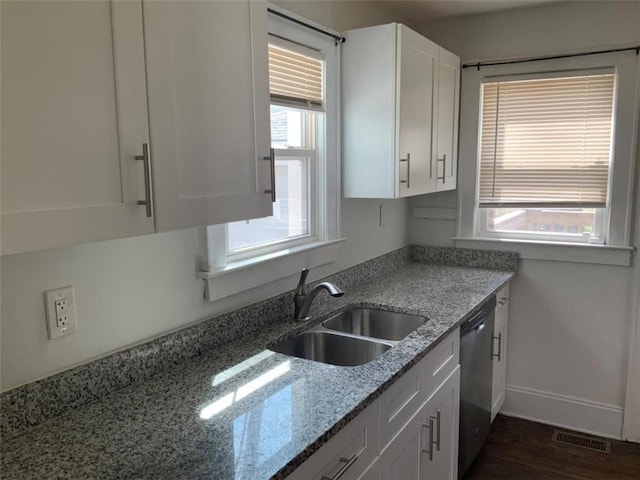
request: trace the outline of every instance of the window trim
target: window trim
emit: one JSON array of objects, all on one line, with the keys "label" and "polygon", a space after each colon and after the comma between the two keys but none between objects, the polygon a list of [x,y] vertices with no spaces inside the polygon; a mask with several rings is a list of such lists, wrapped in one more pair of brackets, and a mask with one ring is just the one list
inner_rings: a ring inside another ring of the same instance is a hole
[{"label": "window trim", "polygon": [[[479,173],[478,155],[480,136],[481,86],[485,77],[500,77],[516,75],[549,74],[572,71],[613,68],[617,76],[616,80],[612,168],[610,181],[609,216],[604,219],[608,245],[570,244],[588,253],[604,247],[621,250],[626,253],[624,262],[630,261],[629,249],[633,225],[632,214],[634,167],[637,149],[638,111],[640,106],[640,67],[637,56],[631,51],[597,56],[549,60],[542,62],[493,66],[482,66],[480,70],[469,68],[464,70],[461,91],[460,138],[459,156],[461,166],[458,179],[458,210],[456,246],[468,246],[470,241],[501,243],[509,243],[513,249],[518,250],[525,244],[540,245],[555,245],[555,242],[514,240],[507,238],[489,239],[481,237],[476,233],[479,217],[477,181]],[[567,247],[566,243],[557,243],[562,246]]]},{"label": "window trim", "polygon": [[[268,32],[278,38],[285,39],[325,53],[325,91],[324,126],[317,127],[316,145],[316,176],[314,188],[325,193],[323,202],[316,201],[315,234],[303,240],[297,239],[276,245],[278,248],[256,250],[253,256],[228,262],[226,248],[226,225],[200,227],[198,237],[200,256],[197,277],[205,280],[205,298],[210,302],[231,296],[298,273],[303,268],[311,268],[334,262],[338,258],[341,242],[346,240],[340,236],[341,191],[340,186],[341,156],[340,133],[340,46],[331,38],[280,17],[268,14]],[[270,5],[269,7],[290,15],[287,10]],[[308,22],[327,31],[331,31],[312,22]],[[292,14],[293,18],[303,18]]]}]

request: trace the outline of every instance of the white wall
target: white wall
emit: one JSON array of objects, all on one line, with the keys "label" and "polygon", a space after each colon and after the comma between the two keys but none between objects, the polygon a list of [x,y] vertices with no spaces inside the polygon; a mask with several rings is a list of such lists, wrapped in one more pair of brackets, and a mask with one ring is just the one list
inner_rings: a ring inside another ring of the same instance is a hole
[{"label": "white wall", "polygon": [[273,3],[305,17],[322,25],[328,26],[338,31],[342,32],[347,30],[397,21],[414,27],[412,19],[403,18],[391,9],[375,0],[349,0],[345,1],[337,0],[273,0]]},{"label": "white wall", "polygon": [[[639,286],[633,282],[633,268],[532,260],[522,260],[520,272],[513,283],[509,330],[508,392],[504,410],[512,414],[620,438],[626,383],[628,355],[633,322],[631,304]],[[445,19],[421,25],[418,29],[425,35],[461,56],[465,60],[514,58],[602,48],[640,43],[640,2],[587,2],[550,4],[526,9]],[[451,238],[455,233],[455,221],[410,218],[409,237],[411,242],[453,246]],[[458,202],[455,193],[447,193],[413,198],[409,207],[434,207],[455,208]],[[460,169],[476,159],[459,158]]]},{"label": "white wall", "polygon": [[498,59],[554,54],[637,44],[640,36],[640,2],[611,0],[578,1],[574,0],[512,10],[442,19],[422,24],[417,27],[420,32],[459,55],[466,61]]},{"label": "white wall", "polygon": [[[1,387],[4,391],[190,324],[214,315],[294,288],[297,278],[291,277],[212,304],[203,300],[204,283],[195,277],[197,258],[197,238],[195,228],[176,232],[69,247],[21,255],[6,256],[1,259]],[[407,201],[387,201],[386,227],[379,227],[379,202],[367,200],[342,200],[342,235],[349,240],[342,244],[339,258],[336,263],[313,270],[309,279],[314,279],[407,245]],[[391,13],[374,3],[314,2],[281,2],[285,7],[339,30],[396,20]],[[71,284],[75,289],[79,327],[75,335],[50,341],[46,337],[43,291]]]}]

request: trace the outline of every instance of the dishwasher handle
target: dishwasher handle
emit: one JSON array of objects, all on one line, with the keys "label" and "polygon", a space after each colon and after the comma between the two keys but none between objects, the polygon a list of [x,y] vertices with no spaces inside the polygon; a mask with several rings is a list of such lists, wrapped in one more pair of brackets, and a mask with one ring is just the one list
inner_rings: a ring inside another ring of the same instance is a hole
[{"label": "dishwasher handle", "polygon": [[496,300],[494,296],[481,307],[479,311],[474,314],[471,318],[463,323],[461,327],[460,332],[461,336],[469,333],[475,330],[481,330],[484,326],[484,322],[489,316],[493,314],[496,304]]}]

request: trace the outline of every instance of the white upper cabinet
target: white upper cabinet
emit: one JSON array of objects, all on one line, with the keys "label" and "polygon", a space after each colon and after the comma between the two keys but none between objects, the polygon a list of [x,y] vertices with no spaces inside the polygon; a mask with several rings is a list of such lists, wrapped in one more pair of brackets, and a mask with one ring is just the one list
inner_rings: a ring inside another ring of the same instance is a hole
[{"label": "white upper cabinet", "polygon": [[266,2],[243,1],[214,2],[144,1],[144,23],[148,84],[149,112],[156,210],[156,226],[158,231],[268,216],[272,214],[271,188],[270,133],[267,42],[267,21]]},{"label": "white upper cabinet", "polygon": [[438,66],[438,78],[436,119],[434,123],[434,147],[435,151],[434,158],[436,165],[436,191],[452,190],[456,188],[457,170],[457,153],[459,113],[460,69],[460,58],[445,49],[440,48]]},{"label": "white upper cabinet", "polygon": [[459,95],[459,59],[434,43],[403,25],[394,23],[346,32],[347,42],[343,45],[342,66],[343,147],[343,192],[345,197],[374,198],[395,198],[422,194],[455,188],[456,154]]},{"label": "white upper cabinet", "polygon": [[141,3],[100,1],[84,2],[41,2],[3,1],[1,5],[2,83],[1,89],[2,143],[1,207],[2,215],[2,254],[10,254],[77,243],[150,233],[154,231],[153,218],[146,216],[146,208],[137,201],[145,199],[143,163],[134,159],[142,153],[143,144],[149,142],[148,133]]},{"label": "white upper cabinet", "polygon": [[433,183],[434,173],[431,168],[432,142],[431,134],[433,118],[435,78],[438,56],[438,46],[405,26],[397,25],[397,67],[396,76],[398,88],[396,90],[397,102],[399,170],[398,177],[398,196],[404,197],[433,191]]},{"label": "white upper cabinet", "polygon": [[241,0],[220,2],[63,1],[49,2],[2,1],[2,81],[2,255],[53,247],[266,216],[272,213],[269,109],[266,1]]}]

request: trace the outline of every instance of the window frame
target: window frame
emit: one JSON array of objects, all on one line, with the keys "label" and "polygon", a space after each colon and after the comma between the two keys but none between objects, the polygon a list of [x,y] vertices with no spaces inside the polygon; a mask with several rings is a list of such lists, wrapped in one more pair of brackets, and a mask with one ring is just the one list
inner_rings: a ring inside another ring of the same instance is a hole
[{"label": "window frame", "polygon": [[[205,298],[211,302],[240,293],[289,276],[298,274],[301,268],[312,268],[334,262],[338,258],[340,243],[345,240],[340,235],[341,190],[340,185],[340,80],[340,47],[333,38],[275,15],[268,14],[268,34],[280,45],[283,40],[324,53],[324,101],[323,126],[316,126],[315,150],[316,176],[314,184],[315,193],[310,192],[317,203],[314,214],[314,234],[307,237],[278,242],[238,255],[227,255],[226,224],[200,227],[198,239],[200,253],[197,277],[206,280]],[[278,7],[270,5],[273,10],[280,11],[329,33],[337,35],[334,31]],[[295,109],[295,106],[280,105],[289,108]]]},{"label": "window frame", "polygon": [[308,228],[308,233],[281,239],[236,250],[229,249],[228,230],[228,224],[224,224],[225,236],[225,255],[227,263],[231,263],[248,259],[280,250],[319,241],[320,237],[318,230],[318,221],[317,217],[318,203],[322,201],[324,196],[316,187],[319,171],[322,167],[317,160],[316,148],[303,148],[294,147],[290,148],[274,148],[275,160],[286,158],[306,158],[308,202],[307,208]]},{"label": "window frame", "polygon": [[[584,244],[605,244],[605,228],[604,230],[605,219],[608,214],[608,209],[595,209],[594,231],[592,235],[587,236],[582,234],[542,233],[522,231],[514,232],[507,232],[499,230],[489,230],[486,226],[488,222],[488,208],[478,207],[476,231],[476,237],[487,238],[521,240],[544,241]],[[535,209],[539,208],[547,210],[564,210],[561,208],[537,207],[533,206],[529,208]]]},{"label": "window frame", "polygon": [[[586,252],[585,261],[599,248],[619,249],[622,253],[621,262],[629,265],[631,232],[633,227],[632,214],[634,167],[637,149],[638,112],[640,105],[640,65],[637,57],[632,51],[611,54],[550,60],[529,63],[489,66],[483,66],[479,69],[464,68],[461,87],[460,140],[459,152],[460,168],[458,180],[458,214],[455,244],[462,247],[479,246],[484,242],[507,249],[517,250],[524,243],[566,246],[573,245],[564,241],[555,242],[548,238],[530,239],[521,239],[505,236],[481,236],[478,226],[481,219],[478,204],[479,158],[481,126],[481,87],[486,78],[563,75],[567,72],[576,72],[596,69],[611,68],[616,73],[616,85],[614,95],[614,109],[611,168],[608,205],[608,213],[602,221],[607,240],[605,245],[575,243],[574,245],[589,248],[580,250]],[[535,255],[539,256],[544,249],[535,248]]]}]

